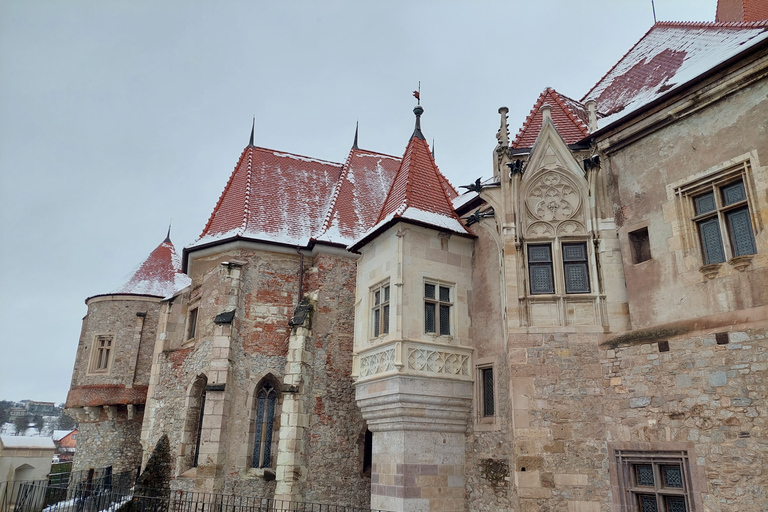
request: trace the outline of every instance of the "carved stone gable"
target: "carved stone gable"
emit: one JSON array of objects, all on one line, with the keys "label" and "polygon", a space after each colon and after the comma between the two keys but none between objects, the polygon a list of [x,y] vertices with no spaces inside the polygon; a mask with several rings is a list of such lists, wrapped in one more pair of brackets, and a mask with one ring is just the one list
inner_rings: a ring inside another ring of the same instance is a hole
[{"label": "carved stone gable", "polygon": [[586,234],[582,193],[580,188],[567,171],[556,169],[540,170],[540,174],[533,179],[526,188],[527,193],[525,198],[526,212],[526,235],[530,237],[555,236],[571,234]]}]

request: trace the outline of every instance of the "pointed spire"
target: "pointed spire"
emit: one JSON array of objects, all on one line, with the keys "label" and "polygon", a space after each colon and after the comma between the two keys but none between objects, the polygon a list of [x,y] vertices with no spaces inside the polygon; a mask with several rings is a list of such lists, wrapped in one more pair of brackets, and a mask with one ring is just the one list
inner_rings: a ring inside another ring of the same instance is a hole
[{"label": "pointed spire", "polygon": [[418,104],[413,110],[416,117],[415,128],[413,134],[411,138],[416,138],[420,140],[426,140],[422,132],[421,133],[420,120],[421,116],[425,110]]},{"label": "pointed spire", "polygon": [[253,147],[254,146],[254,142],[255,122],[255,114],[253,118],[252,130],[250,135],[249,146]]},{"label": "pointed spire", "polygon": [[353,149],[359,149],[358,144],[358,135],[359,121],[356,121],[356,126],[354,140],[353,145]]},{"label": "pointed spire", "polygon": [[431,155],[434,162],[435,159],[435,140],[433,136],[433,140],[431,148]]},{"label": "pointed spire", "polygon": [[169,225],[167,235],[165,241],[164,239],[164,243],[171,243],[170,235],[172,222],[172,218],[170,222],[169,220]]}]

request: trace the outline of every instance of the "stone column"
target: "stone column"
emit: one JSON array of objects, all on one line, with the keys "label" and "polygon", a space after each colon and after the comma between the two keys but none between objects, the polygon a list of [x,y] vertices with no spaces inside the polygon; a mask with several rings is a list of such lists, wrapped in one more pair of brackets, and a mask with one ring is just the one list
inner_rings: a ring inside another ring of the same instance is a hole
[{"label": "stone column", "polygon": [[[472,400],[472,384],[470,372],[464,372],[464,367],[470,368],[470,354],[456,354],[457,347],[451,352],[432,352],[445,359],[459,358],[463,361],[458,372],[454,373],[450,363],[445,364],[421,365],[406,354],[405,365],[396,361],[391,365],[378,366],[385,372],[368,376],[366,357],[381,357],[381,353],[368,355],[361,353],[361,376],[356,385],[356,400],[373,435],[373,456],[371,488],[371,508],[399,512],[424,511],[459,512],[465,510],[465,479],[464,475],[466,435]],[[404,348],[407,354],[426,349],[407,347],[397,347],[394,352],[400,354]]]}]

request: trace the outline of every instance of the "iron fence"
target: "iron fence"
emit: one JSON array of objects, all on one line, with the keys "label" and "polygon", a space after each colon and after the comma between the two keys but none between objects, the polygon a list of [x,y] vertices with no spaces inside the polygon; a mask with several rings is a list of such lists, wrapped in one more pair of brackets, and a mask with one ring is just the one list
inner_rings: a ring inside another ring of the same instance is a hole
[{"label": "iron fence", "polygon": [[229,494],[215,494],[190,491],[152,489],[144,495],[134,495],[132,488],[136,478],[133,472],[117,474],[105,473],[96,478],[81,474],[52,478],[47,481],[15,482],[8,484],[6,489],[0,489],[0,512],[288,512],[383,512],[365,508],[328,504],[288,501]]}]

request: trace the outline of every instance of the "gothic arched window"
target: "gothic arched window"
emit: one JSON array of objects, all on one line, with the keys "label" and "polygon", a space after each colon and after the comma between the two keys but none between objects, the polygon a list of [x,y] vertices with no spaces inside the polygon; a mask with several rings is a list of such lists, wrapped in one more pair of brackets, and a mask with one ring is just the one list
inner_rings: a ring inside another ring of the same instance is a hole
[{"label": "gothic arched window", "polygon": [[255,430],[252,460],[251,466],[255,468],[272,467],[271,460],[272,456],[274,431],[276,430],[277,416],[276,412],[277,404],[277,392],[274,386],[268,381],[262,384],[257,391],[254,401],[255,411]]}]

